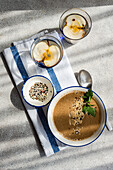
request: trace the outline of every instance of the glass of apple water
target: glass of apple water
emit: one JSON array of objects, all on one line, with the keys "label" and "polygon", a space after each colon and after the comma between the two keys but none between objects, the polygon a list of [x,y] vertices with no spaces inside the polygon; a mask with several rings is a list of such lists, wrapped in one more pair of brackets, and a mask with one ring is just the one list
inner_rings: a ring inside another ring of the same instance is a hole
[{"label": "glass of apple water", "polygon": [[31,54],[32,58],[35,62],[37,64],[42,67],[52,67],[58,64],[61,60],[63,56],[63,48],[61,42],[56,38],[52,36],[46,35],[44,36],[43,36],[39,38],[34,41],[31,47]]},{"label": "glass of apple water", "polygon": [[92,25],[92,21],[88,13],[85,11],[81,9],[75,8],[71,8],[73,9],[70,9],[66,11],[61,15],[59,23],[60,30],[62,34],[62,38],[63,38],[69,42],[69,43],[74,44],[80,40],[87,36],[91,29]]}]

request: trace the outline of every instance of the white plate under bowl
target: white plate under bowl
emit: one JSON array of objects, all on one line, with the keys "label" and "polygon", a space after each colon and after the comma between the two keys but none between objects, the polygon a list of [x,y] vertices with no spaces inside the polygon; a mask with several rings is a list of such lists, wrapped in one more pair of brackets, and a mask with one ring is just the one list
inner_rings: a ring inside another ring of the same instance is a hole
[{"label": "white plate under bowl", "polygon": [[67,94],[72,92],[76,90],[83,91],[83,92],[87,92],[88,90],[87,88],[76,86],[71,86],[73,87],[69,87],[65,89],[64,89],[55,96],[52,100],[49,106],[48,111],[47,117],[49,126],[54,136],[60,141],[65,144],[70,145],[68,146],[73,146],[78,147],[87,145],[95,141],[102,133],[105,127],[107,118],[107,115],[105,106],[101,98],[93,91],[93,97],[97,102],[100,108],[101,116],[101,122],[99,127],[97,131],[90,137],[86,139],[79,141],[75,141],[69,140],[63,137],[57,130],[54,124],[53,119],[53,112],[55,107],[57,103],[61,98]]},{"label": "white plate under bowl", "polygon": [[[22,90],[22,94],[24,99],[29,105],[37,107],[42,107],[48,104],[52,98],[54,93],[53,87],[49,79],[43,76],[39,75],[37,75],[30,77],[24,84]],[[29,92],[29,91],[31,87],[32,86],[37,82],[45,83],[48,87],[48,94],[46,99],[42,102],[37,100],[34,100],[30,97]]]}]

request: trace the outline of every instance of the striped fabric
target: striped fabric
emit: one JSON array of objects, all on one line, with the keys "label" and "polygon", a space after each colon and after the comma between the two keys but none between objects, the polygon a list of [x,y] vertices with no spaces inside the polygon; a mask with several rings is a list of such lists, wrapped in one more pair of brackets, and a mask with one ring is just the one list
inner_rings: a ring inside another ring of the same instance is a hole
[{"label": "striped fabric", "polygon": [[[49,33],[46,31],[37,34],[28,39],[22,41],[16,42],[14,42],[14,46],[11,47],[4,50],[3,53],[10,70],[14,80],[17,86],[17,88],[21,97],[22,97],[21,90],[18,86],[23,83],[31,76],[36,75],[42,75],[48,78],[53,84],[54,89],[55,93],[59,92],[60,90],[69,86],[76,85],[78,85],[74,75],[68,59],[64,51],[63,59],[61,60],[59,64],[52,68],[42,68],[37,66],[32,59],[30,55],[30,48],[34,40],[35,39],[45,34],[45,33],[53,36],[57,38],[61,41],[59,36],[57,32],[55,31]],[[46,155],[49,156],[61,150],[66,148],[67,146],[58,141],[53,135],[50,130],[48,125],[46,116],[47,110],[47,106],[38,109],[29,105],[22,99],[28,113],[32,121],[40,140],[43,147]]]}]

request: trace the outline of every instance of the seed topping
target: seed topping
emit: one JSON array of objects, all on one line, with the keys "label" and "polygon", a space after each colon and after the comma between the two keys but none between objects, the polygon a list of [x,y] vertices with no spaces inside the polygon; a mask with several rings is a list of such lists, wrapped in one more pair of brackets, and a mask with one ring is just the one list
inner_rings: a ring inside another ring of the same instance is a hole
[{"label": "seed topping", "polygon": [[34,83],[33,87],[32,85],[29,91],[29,96],[34,100],[38,100],[42,102],[47,98],[48,92],[48,87],[45,83],[39,82],[35,82],[37,83]]}]

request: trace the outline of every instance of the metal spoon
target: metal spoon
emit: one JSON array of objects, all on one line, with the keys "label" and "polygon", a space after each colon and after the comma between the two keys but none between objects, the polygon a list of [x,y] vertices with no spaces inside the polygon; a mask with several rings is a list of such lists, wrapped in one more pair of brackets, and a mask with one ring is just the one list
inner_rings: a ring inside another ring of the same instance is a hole
[{"label": "metal spoon", "polygon": [[[85,70],[81,70],[77,75],[76,73],[77,82],[78,80],[79,85],[83,87],[92,88],[92,78],[89,72]],[[108,121],[110,120],[107,120],[106,125],[107,128],[110,132],[112,129],[112,127],[110,122]]]},{"label": "metal spoon", "polygon": [[84,70],[81,70],[78,74],[77,78],[79,85],[84,87],[91,88],[92,88],[92,78],[88,71]]}]

